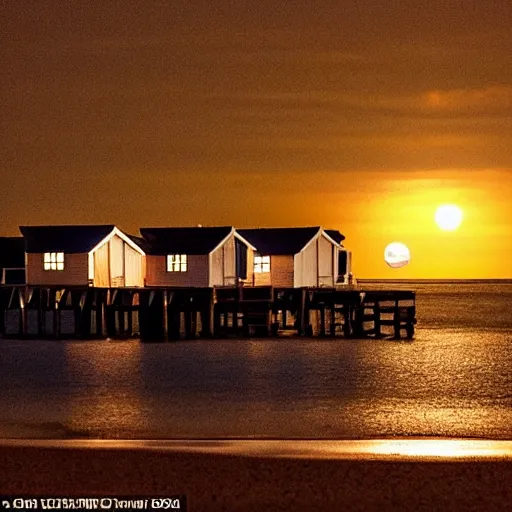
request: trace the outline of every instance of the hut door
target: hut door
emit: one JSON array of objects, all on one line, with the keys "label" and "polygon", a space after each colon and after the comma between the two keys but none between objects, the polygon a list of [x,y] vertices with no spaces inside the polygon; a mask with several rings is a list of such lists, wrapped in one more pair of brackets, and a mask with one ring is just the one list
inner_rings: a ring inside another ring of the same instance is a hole
[{"label": "hut door", "polygon": [[235,238],[236,265],[236,277],[240,279],[247,279],[247,251],[248,249],[246,245],[242,242],[239,239]]},{"label": "hut door", "polygon": [[337,282],[340,283],[344,283],[345,281],[345,276],[347,275],[348,271],[348,265],[347,252],[345,251],[340,251],[338,254],[338,271]]},{"label": "hut door", "polygon": [[111,287],[120,287],[125,285],[124,278],[124,241],[120,238],[118,236],[114,236],[110,241],[110,259],[111,281]]}]

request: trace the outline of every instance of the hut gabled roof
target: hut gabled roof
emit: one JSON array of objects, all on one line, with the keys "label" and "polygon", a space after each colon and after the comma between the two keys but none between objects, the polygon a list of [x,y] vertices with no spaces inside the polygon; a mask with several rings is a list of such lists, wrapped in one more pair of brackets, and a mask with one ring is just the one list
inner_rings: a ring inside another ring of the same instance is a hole
[{"label": "hut gabled roof", "polygon": [[345,236],[339,231],[337,230],[327,229],[326,228],[325,233],[337,243],[341,245],[343,241],[344,239],[345,241]]},{"label": "hut gabled roof", "polygon": [[172,227],[150,228],[141,228],[140,231],[144,239],[149,246],[149,250],[148,254],[159,255],[176,254],[199,255],[205,255],[211,252],[234,230],[232,226],[225,226],[221,227]]},{"label": "hut gabled roof", "polygon": [[20,230],[25,240],[25,252],[30,253],[56,252],[75,253],[87,253],[91,250],[114,230],[115,225],[65,225],[61,226],[20,226]]},{"label": "hut gabled roof", "polygon": [[299,253],[319,232],[321,228],[318,226],[314,227],[269,228],[245,229],[237,229],[238,233],[255,247],[260,255],[293,255]]}]

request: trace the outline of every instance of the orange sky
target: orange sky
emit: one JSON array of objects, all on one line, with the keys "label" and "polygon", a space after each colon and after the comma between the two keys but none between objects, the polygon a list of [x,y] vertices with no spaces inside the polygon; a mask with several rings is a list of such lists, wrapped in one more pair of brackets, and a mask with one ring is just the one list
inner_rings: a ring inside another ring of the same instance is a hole
[{"label": "orange sky", "polygon": [[[340,229],[347,236],[346,246],[354,251],[354,270],[358,277],[419,278],[512,278],[512,30],[512,9],[507,1],[483,2],[446,0],[438,4],[402,1],[391,9],[385,1],[326,0],[314,5],[304,0],[280,7],[274,2],[186,1],[160,2],[127,0],[117,6],[96,0],[51,6],[27,0],[6,0],[0,20],[2,76],[0,83],[0,195],[1,235],[16,235],[18,224],[115,223],[135,233],[139,226],[235,224],[242,227],[316,225]],[[466,219],[456,233],[441,232],[433,221],[435,207],[445,202],[459,204]],[[411,247],[412,263],[403,269],[389,269],[382,260],[386,243],[400,239]]]}]

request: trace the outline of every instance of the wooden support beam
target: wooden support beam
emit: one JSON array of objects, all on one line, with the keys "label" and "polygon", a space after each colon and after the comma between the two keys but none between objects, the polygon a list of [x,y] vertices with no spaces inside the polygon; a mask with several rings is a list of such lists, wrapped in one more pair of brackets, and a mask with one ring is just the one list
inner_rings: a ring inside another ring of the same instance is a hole
[{"label": "wooden support beam", "polygon": [[131,305],[129,310],[128,308],[127,315],[127,320],[126,333],[128,337],[132,338],[134,333],[133,324],[133,311],[131,307]]},{"label": "wooden support beam", "polygon": [[60,316],[59,300],[58,291],[57,290],[52,294],[51,301],[52,308],[53,314],[53,335],[56,339],[60,337],[60,331],[61,327]]},{"label": "wooden support beam", "polygon": [[162,290],[162,320],[163,338],[168,341],[171,329],[169,327],[169,309],[172,304],[172,300],[174,297],[172,291],[169,295],[166,290]]},{"label": "wooden support beam", "polygon": [[209,338],[213,335],[212,328],[212,321],[213,305],[209,304],[204,306],[200,313],[201,315],[201,329],[200,336],[204,338]]},{"label": "wooden support beam", "polygon": [[335,308],[334,304],[332,304],[329,310],[330,314],[329,333],[330,336],[333,337],[336,335],[336,323],[335,312]]},{"label": "wooden support beam", "polygon": [[191,339],[192,337],[192,312],[190,311],[186,311],[184,312],[185,322],[185,339]]},{"label": "wooden support beam", "polygon": [[172,305],[172,302],[167,316],[167,336],[169,340],[175,341],[181,339],[181,313],[177,305]]},{"label": "wooden support beam", "polygon": [[126,336],[125,311],[121,303],[119,305],[115,307],[117,311],[116,310],[117,316],[117,335],[124,337]]},{"label": "wooden support beam", "polygon": [[28,332],[27,317],[27,309],[26,305],[25,296],[26,288],[21,288],[18,290],[19,294],[20,313],[19,322],[19,334],[22,336],[26,336]]},{"label": "wooden support beam", "polygon": [[375,303],[373,309],[374,323],[375,337],[378,338],[382,337],[381,326],[381,318],[380,305],[378,301],[375,301]]},{"label": "wooden support beam", "polygon": [[110,305],[105,307],[105,319],[106,333],[107,337],[111,338],[116,336],[116,311],[115,306]]},{"label": "wooden support beam", "polygon": [[393,314],[393,318],[394,336],[395,339],[400,339],[401,337],[401,312],[399,306],[399,302],[397,299],[395,302]]}]

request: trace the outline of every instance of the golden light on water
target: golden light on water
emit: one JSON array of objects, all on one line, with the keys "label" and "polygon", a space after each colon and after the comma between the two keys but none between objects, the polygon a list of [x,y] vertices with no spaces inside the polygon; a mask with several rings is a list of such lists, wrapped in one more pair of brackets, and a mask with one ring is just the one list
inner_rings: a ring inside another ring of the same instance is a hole
[{"label": "golden light on water", "polygon": [[441,206],[437,208],[435,215],[435,220],[440,229],[447,231],[453,231],[457,229],[462,222],[463,218],[463,213],[461,209],[456,205],[450,204],[446,204]]},{"label": "golden light on water", "polygon": [[198,454],[252,456],[272,458],[321,459],[356,459],[365,460],[378,458],[399,460],[414,459],[429,459],[433,458],[471,460],[487,458],[496,458],[512,460],[512,441],[500,440],[431,438],[427,439],[325,440],[276,440],[254,439],[220,440],[131,440],[105,439],[61,439],[57,440],[39,439],[12,439],[0,440],[0,445],[47,447],[58,447],[123,450],[148,450],[166,452]]}]

